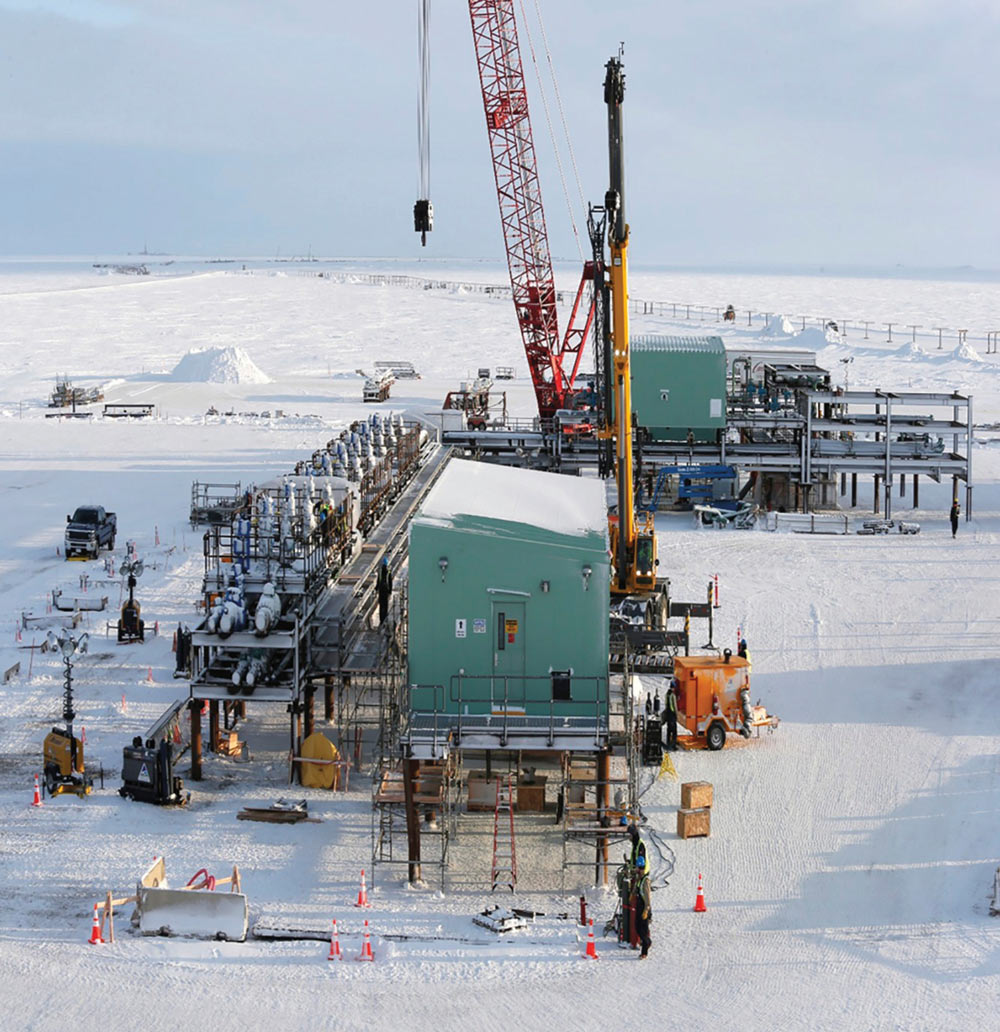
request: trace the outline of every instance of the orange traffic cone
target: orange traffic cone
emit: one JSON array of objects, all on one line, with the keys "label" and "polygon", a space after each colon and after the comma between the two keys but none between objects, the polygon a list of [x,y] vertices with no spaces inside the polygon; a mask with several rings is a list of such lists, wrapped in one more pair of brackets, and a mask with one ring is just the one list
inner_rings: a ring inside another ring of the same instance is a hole
[{"label": "orange traffic cone", "polygon": [[332,929],[330,945],[330,951],[327,957],[328,961],[340,961],[342,958],[337,928],[337,922],[334,918],[332,922]]},{"label": "orange traffic cone", "polygon": [[101,934],[100,924],[98,914],[98,904],[94,904],[92,929],[90,938],[87,944],[105,944]]},{"label": "orange traffic cone", "polygon": [[147,682],[153,682],[153,675],[151,667],[148,667]]},{"label": "orange traffic cone", "polygon": [[585,955],[583,956],[587,959],[600,959],[596,951],[596,946],[593,929],[593,918],[589,918],[589,922],[588,935]]},{"label": "orange traffic cone", "polygon": [[369,903],[366,886],[365,872],[362,868],[361,875],[361,883],[358,896],[358,899],[355,906],[361,908],[370,908],[371,904]]},{"label": "orange traffic cone", "polygon": [[706,912],[707,908],[705,902],[702,878],[702,874],[699,873],[696,900],[695,904],[693,908],[694,912],[701,913]]},{"label": "orange traffic cone", "polygon": [[32,804],[33,807],[39,807],[43,805],[43,803],[40,795],[39,778],[37,774],[34,777],[34,794]]},{"label": "orange traffic cone", "polygon": [[370,939],[368,922],[366,918],[364,925],[364,941],[361,954],[355,959],[359,961],[366,961],[373,962],[375,958],[373,954]]}]

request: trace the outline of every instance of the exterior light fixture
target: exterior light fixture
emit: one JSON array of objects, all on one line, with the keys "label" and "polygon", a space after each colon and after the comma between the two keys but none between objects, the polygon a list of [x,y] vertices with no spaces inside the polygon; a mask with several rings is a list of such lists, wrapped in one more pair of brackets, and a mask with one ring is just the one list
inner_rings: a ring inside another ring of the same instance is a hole
[{"label": "exterior light fixture", "polygon": [[585,591],[589,590],[589,580],[593,572],[591,566],[589,564],[582,566],[582,573],[584,589]]},{"label": "exterior light fixture", "polygon": [[449,563],[448,557],[441,556],[438,561],[438,565],[441,572],[441,581],[444,582],[446,573]]},{"label": "exterior light fixture", "polygon": [[542,580],[540,583],[540,589],[542,593],[548,593],[550,590],[550,580]]}]

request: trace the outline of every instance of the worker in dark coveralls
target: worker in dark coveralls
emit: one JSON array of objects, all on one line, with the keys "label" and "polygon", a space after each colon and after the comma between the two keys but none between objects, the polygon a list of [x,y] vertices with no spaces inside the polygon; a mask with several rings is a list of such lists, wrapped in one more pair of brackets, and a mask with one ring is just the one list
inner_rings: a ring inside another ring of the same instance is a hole
[{"label": "worker in dark coveralls", "polygon": [[637,882],[635,891],[636,907],[636,928],[641,944],[640,960],[646,959],[651,943],[650,929],[651,909],[651,902],[648,865],[644,856],[639,856],[636,861],[636,874]]},{"label": "worker in dark coveralls", "polygon": [[387,620],[389,609],[389,603],[392,591],[393,583],[392,573],[388,565],[387,559],[383,558],[379,571],[377,581],[377,590],[380,625],[385,624]]},{"label": "worker in dark coveralls", "polygon": [[666,736],[665,747],[668,751],[675,751],[677,747],[677,698],[676,687],[672,682],[666,694],[663,712]]},{"label": "worker in dark coveralls", "polygon": [[959,523],[960,511],[960,506],[957,497],[953,502],[950,512],[950,520],[952,533],[952,537],[956,538]]}]

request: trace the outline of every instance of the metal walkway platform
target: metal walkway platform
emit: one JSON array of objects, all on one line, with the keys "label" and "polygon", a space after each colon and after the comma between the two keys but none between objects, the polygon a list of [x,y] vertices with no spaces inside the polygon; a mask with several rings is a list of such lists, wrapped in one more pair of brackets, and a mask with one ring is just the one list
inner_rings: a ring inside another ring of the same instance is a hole
[{"label": "metal walkway platform", "polygon": [[448,756],[452,750],[490,750],[494,749],[561,752],[598,751],[607,746],[609,735],[607,719],[596,720],[590,717],[513,716],[500,714],[462,715],[416,712],[411,714],[408,730],[401,740],[411,759],[440,759]]},{"label": "metal walkway platform", "polygon": [[404,489],[390,510],[366,540],[360,552],[344,567],[337,581],[319,601],[312,623],[309,668],[309,676],[323,676],[366,669],[364,655],[378,655],[378,645],[364,624],[373,603],[377,571],[384,557],[394,568],[406,553],[408,524],[416,510],[444,468],[451,455],[450,449],[433,445],[417,473]]}]

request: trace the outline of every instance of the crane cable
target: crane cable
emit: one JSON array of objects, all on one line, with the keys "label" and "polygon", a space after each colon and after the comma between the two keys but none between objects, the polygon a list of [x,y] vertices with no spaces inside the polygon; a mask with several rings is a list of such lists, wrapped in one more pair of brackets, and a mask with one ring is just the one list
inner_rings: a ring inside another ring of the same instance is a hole
[{"label": "crane cable", "polygon": [[587,210],[587,203],[584,193],[567,124],[561,96],[542,17],[539,0],[535,0],[535,7],[553,87],[553,91],[560,116],[560,120],[572,170],[574,175],[580,201],[581,211]]},{"label": "crane cable", "polygon": [[[548,131],[554,154],[572,228],[581,262],[585,260],[581,241],[570,198],[561,158],[553,127],[546,95],[523,0],[519,0],[525,34],[527,38],[529,50],[537,79]],[[556,80],[541,19],[541,12],[536,0],[536,12],[541,28],[542,36],[554,85]],[[570,146],[570,157],[576,172],[575,160]],[[555,91],[558,98],[557,85]],[[579,177],[577,173],[577,181],[579,185]],[[561,100],[559,106],[562,111]],[[565,130],[565,119],[563,123]]]},{"label": "crane cable", "polygon": [[417,109],[417,124],[419,179],[418,197],[422,199],[430,199],[430,111],[429,94],[430,62],[430,0],[420,0],[418,15],[418,47],[420,71],[420,84]]}]

